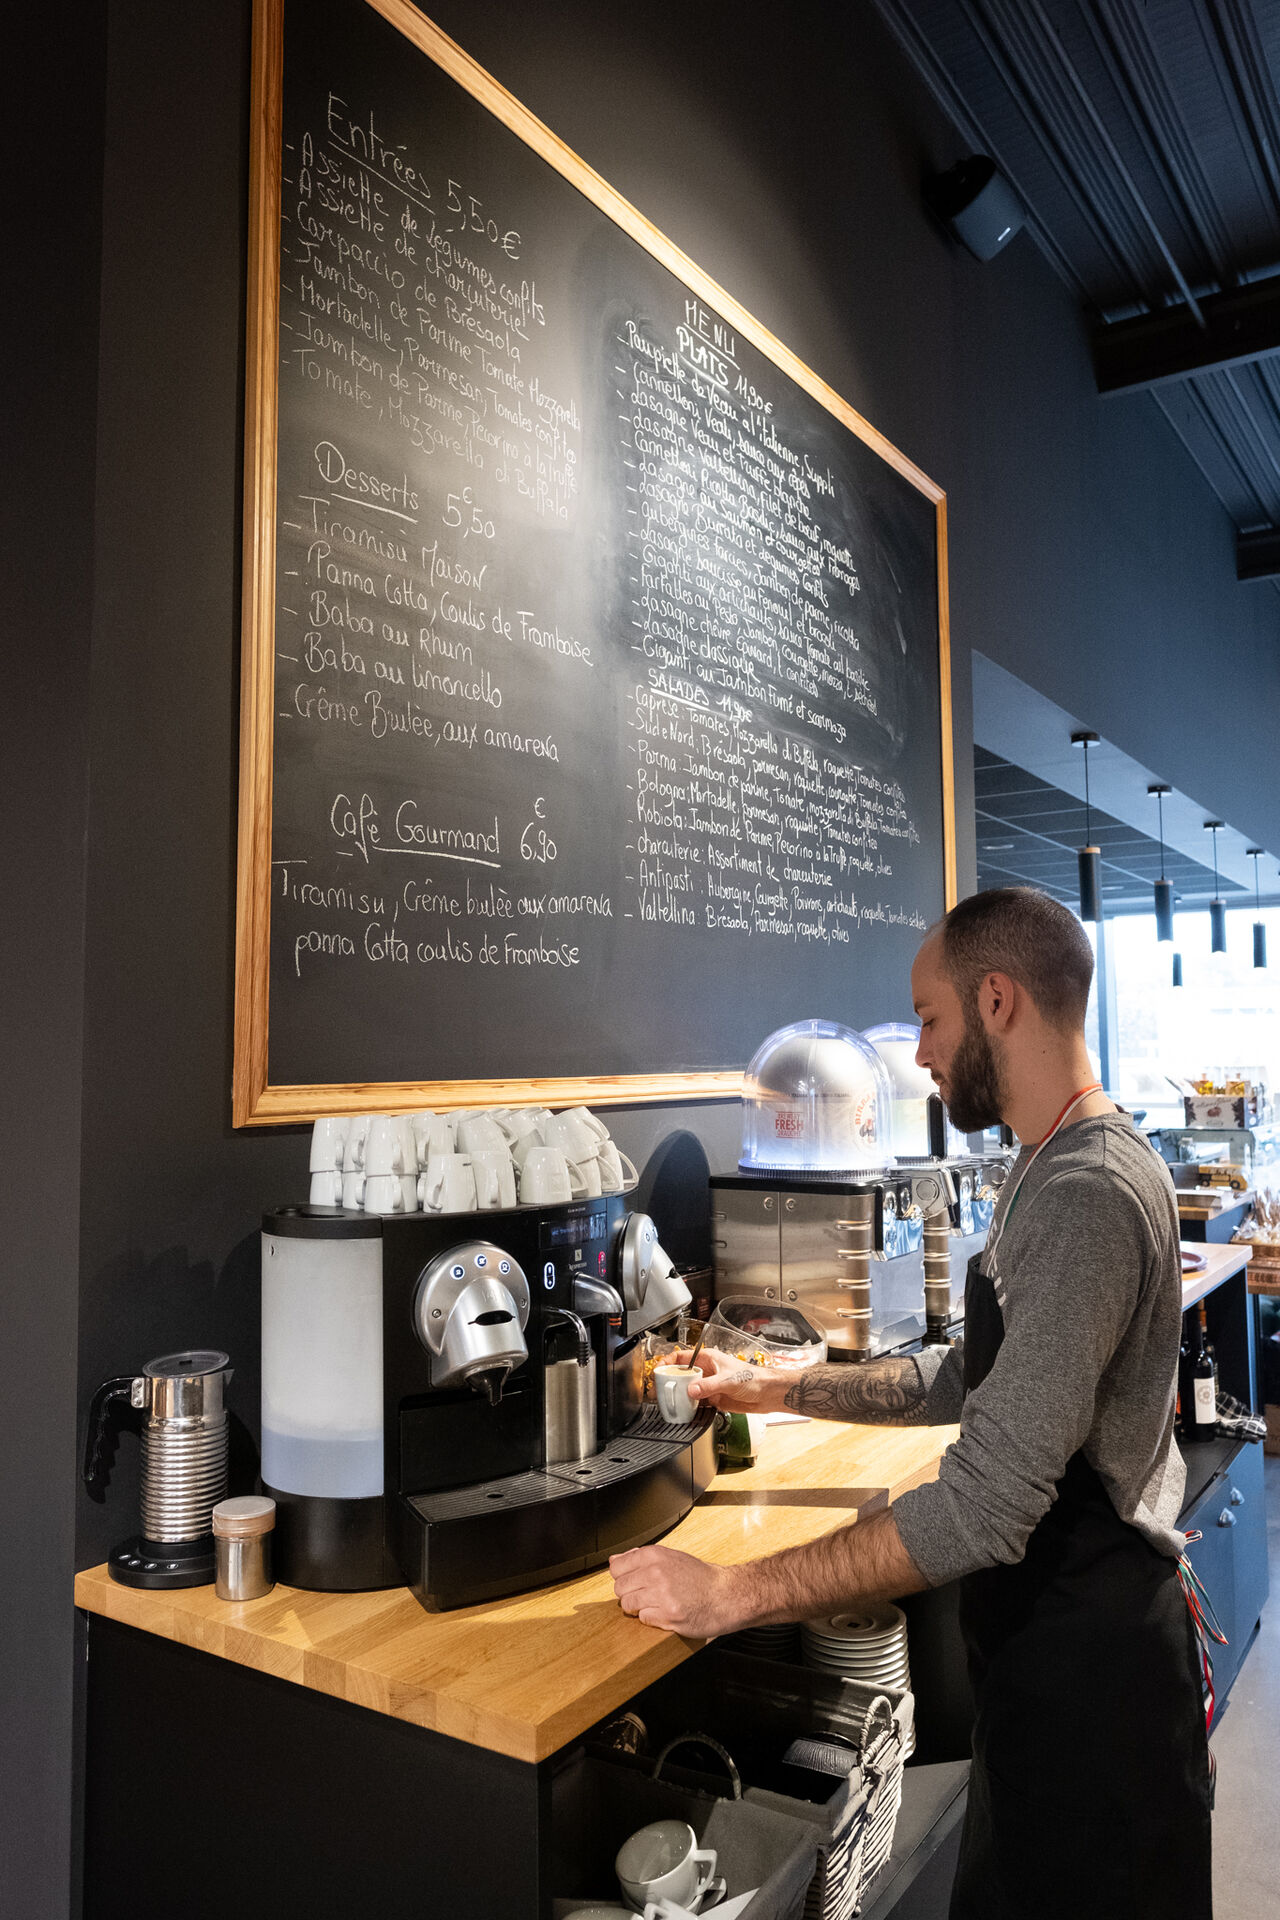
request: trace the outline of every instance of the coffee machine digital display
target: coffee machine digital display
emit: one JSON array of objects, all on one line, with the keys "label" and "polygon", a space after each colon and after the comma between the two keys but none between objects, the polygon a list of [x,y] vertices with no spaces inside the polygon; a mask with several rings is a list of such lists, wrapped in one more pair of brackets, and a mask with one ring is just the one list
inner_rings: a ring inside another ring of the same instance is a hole
[{"label": "coffee machine digital display", "polygon": [[667,1530],[686,1513],[714,1474],[713,1416],[704,1408],[688,1426],[669,1426],[643,1398],[643,1331],[690,1304],[647,1216],[630,1213],[622,1195],[602,1199],[465,1214],[371,1215],[318,1206],[285,1208],[264,1217],[262,1479],[277,1504],[277,1573],[286,1584],[343,1591],[406,1584],[430,1611],[478,1602],[586,1570]]}]

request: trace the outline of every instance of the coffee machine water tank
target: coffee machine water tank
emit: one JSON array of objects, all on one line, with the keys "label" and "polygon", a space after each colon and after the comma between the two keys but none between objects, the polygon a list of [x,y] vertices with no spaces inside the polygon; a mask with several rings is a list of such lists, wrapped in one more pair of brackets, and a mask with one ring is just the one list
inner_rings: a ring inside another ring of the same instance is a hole
[{"label": "coffee machine water tank", "polygon": [[383,1392],[382,1240],[379,1222],[356,1216],[330,1224],[325,1239],[265,1231],[262,1267],[262,1401],[261,1469],[264,1485],[273,1490],[331,1500],[367,1499],[383,1494]]},{"label": "coffee machine water tank", "polygon": [[832,1022],[813,1019],[794,1023],[768,1036],[751,1059],[744,1078],[742,1147],[738,1166],[745,1172],[790,1172],[847,1176],[884,1168],[893,1161],[890,1079],[880,1055],[858,1032]]}]

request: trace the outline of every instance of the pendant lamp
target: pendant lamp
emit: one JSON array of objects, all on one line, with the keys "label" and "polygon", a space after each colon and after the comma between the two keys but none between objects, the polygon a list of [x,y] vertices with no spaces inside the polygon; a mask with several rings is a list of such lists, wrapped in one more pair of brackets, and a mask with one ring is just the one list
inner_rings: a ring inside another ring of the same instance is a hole
[{"label": "pendant lamp", "polygon": [[1173,941],[1173,885],[1165,878],[1164,865],[1165,847],[1163,839],[1163,820],[1162,813],[1163,797],[1172,790],[1167,784],[1153,784],[1148,787],[1149,794],[1157,797],[1159,813],[1159,837],[1161,870],[1160,877],[1154,884],[1154,898],[1157,933],[1157,941]]},{"label": "pendant lamp", "polygon": [[1216,833],[1226,825],[1221,821],[1206,821],[1203,827],[1213,835],[1214,896],[1210,903],[1211,939],[1211,952],[1225,954],[1227,946],[1226,933],[1225,903],[1219,896],[1219,883],[1216,859]]},{"label": "pendant lamp", "polygon": [[1102,918],[1100,870],[1100,849],[1092,844],[1091,815],[1087,758],[1089,745],[1099,743],[1099,734],[1091,731],[1077,731],[1071,735],[1072,743],[1081,747],[1084,753],[1086,821],[1086,845],[1078,850],[1080,905],[1081,921],[1100,922]]},{"label": "pendant lamp", "polygon": [[1255,909],[1256,917],[1253,926],[1253,968],[1267,968],[1266,940],[1266,927],[1260,917],[1259,873],[1258,864],[1264,850],[1257,848],[1249,848],[1246,855],[1254,861],[1255,871]]}]

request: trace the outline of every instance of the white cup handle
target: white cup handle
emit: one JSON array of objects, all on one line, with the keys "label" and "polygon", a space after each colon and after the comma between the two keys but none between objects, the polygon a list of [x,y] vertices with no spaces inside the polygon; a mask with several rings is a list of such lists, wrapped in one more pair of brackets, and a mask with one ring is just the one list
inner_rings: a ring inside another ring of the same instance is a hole
[{"label": "white cup handle", "polygon": [[705,1892],[715,1876],[718,1859],[716,1849],[695,1849],[691,1856],[692,1860],[700,1866],[696,1894],[699,1896]]},{"label": "white cup handle", "polygon": [[635,1165],[624,1151],[616,1146],[615,1141],[615,1147],[627,1184],[632,1185],[638,1183],[638,1171]]},{"label": "white cup handle", "polygon": [[[476,1175],[477,1197],[477,1207],[485,1209],[498,1206],[500,1198],[499,1173],[495,1166],[484,1162],[477,1171],[473,1163],[473,1171]],[[482,1177],[484,1182],[483,1196],[479,1189]]]},{"label": "white cup handle", "polygon": [[571,1196],[576,1199],[586,1197],[588,1190],[588,1182],[585,1173],[577,1162],[569,1159],[567,1154],[564,1158],[570,1184]]}]

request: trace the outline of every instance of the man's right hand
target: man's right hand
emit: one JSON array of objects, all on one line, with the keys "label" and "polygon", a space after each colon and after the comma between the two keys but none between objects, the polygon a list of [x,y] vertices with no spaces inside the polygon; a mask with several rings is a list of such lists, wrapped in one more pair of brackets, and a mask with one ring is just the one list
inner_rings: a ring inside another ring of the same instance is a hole
[{"label": "man's right hand", "polygon": [[695,1362],[702,1376],[689,1384],[690,1400],[709,1405],[726,1412],[765,1413],[783,1410],[785,1392],[795,1378],[794,1370],[756,1367],[724,1352],[703,1347]]}]

